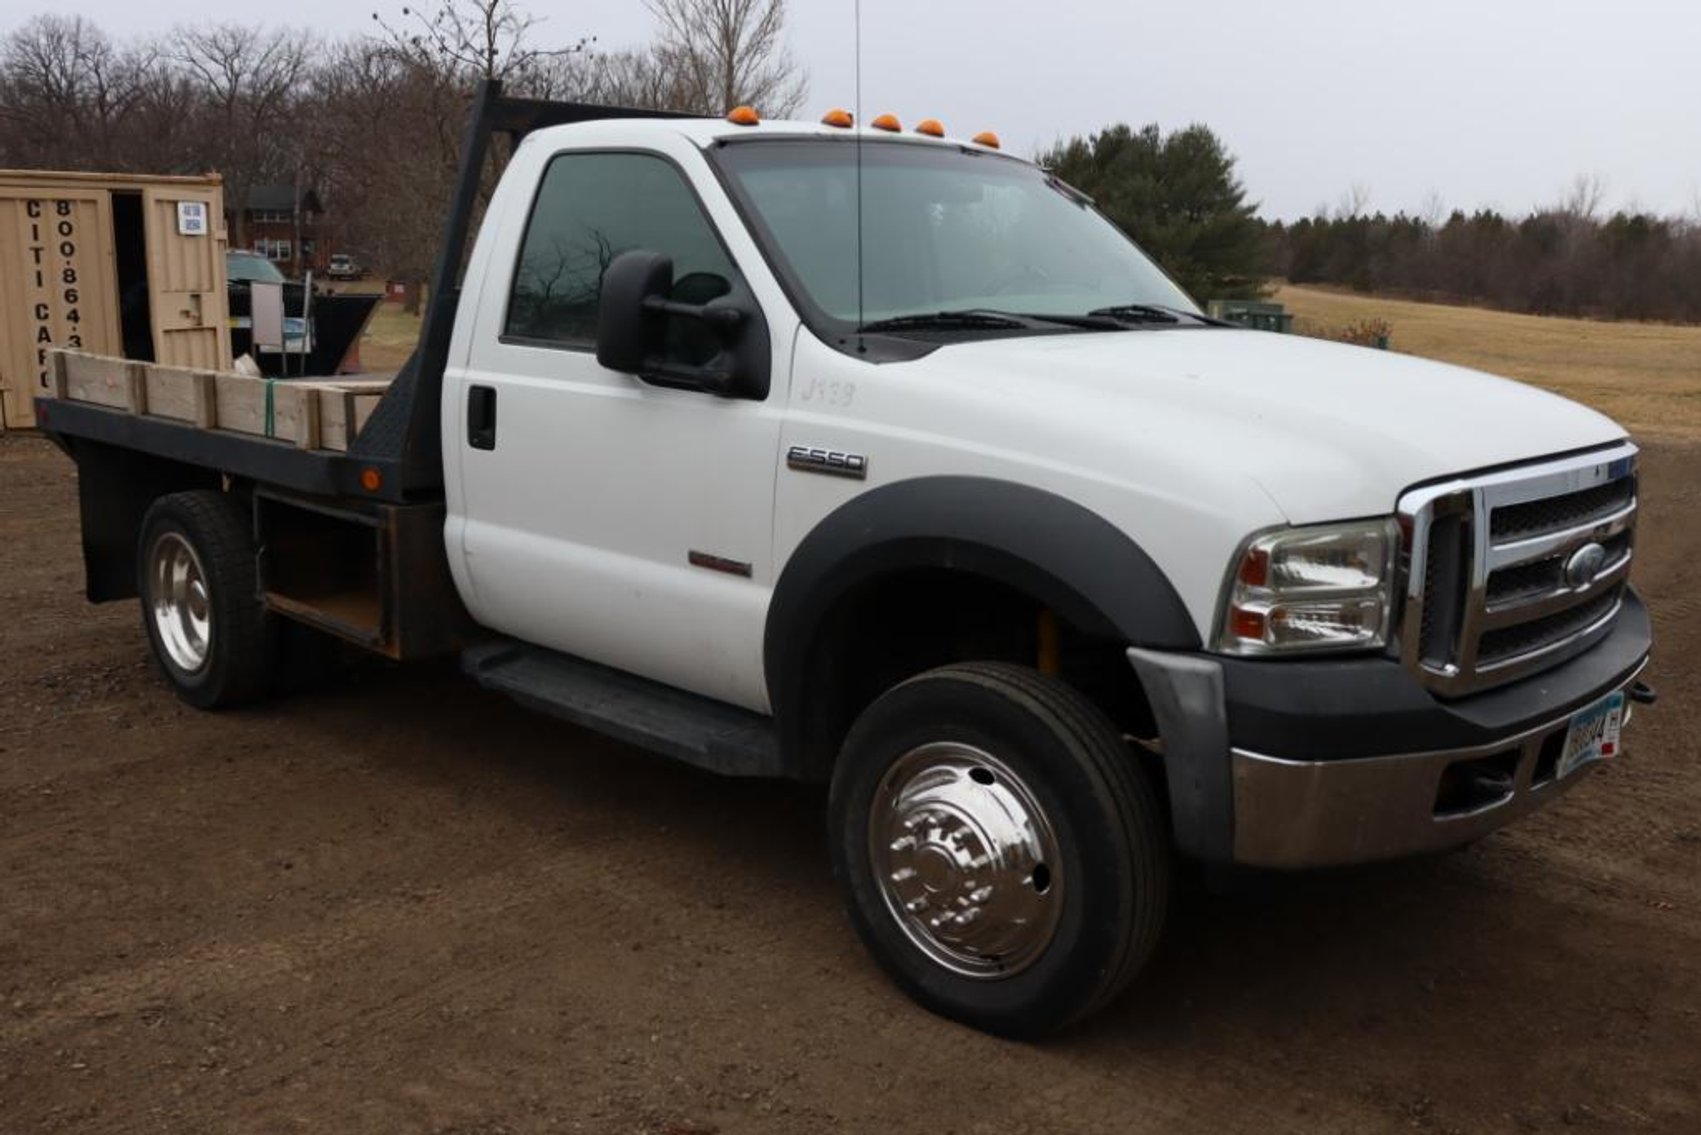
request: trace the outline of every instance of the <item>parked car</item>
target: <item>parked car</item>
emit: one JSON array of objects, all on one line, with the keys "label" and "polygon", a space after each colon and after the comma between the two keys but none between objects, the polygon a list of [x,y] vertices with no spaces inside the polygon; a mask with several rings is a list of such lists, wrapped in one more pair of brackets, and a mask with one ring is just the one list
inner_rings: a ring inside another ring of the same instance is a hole
[{"label": "parked car", "polygon": [[[457,652],[471,678],[537,709],[714,771],[827,784],[831,855],[855,930],[894,980],[926,1007],[996,1033],[1031,1037],[1088,1015],[1125,989],[1159,941],[1175,855],[1210,864],[1302,869],[1429,853],[1463,845],[1555,799],[1618,750],[1650,651],[1650,618],[1629,581],[1638,505],[1636,446],[1603,415],[1532,387],[1412,357],[1238,328],[1209,318],[1085,197],[987,138],[970,141],[812,123],[687,119],[500,98],[492,85],[480,97],[418,352],[360,429],[335,390],[304,409],[264,388],[265,438],[77,400],[64,355],[59,396],[39,402],[46,428],[78,462],[88,593],[95,601],[136,597],[158,666],[184,702],[210,709],[262,697],[274,674],[273,628],[290,619],[399,661]],[[528,136],[507,165],[460,273],[487,138],[495,130]],[[201,417],[261,394],[224,380]],[[334,420],[347,451],[318,448]]]},{"label": "parked car", "polygon": [[339,253],[331,256],[328,261],[326,274],[329,279],[342,281],[363,279],[367,272],[349,254]]}]

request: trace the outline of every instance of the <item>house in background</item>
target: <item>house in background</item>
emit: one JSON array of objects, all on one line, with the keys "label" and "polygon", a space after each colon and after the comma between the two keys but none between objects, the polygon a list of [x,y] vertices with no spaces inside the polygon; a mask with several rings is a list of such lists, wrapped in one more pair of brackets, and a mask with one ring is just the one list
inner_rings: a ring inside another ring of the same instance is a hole
[{"label": "house in background", "polygon": [[249,189],[240,225],[229,225],[233,237],[240,231],[244,246],[267,257],[288,277],[297,277],[310,268],[318,276],[325,271],[330,251],[321,235],[324,209],[313,189],[298,190],[291,185],[261,185]]}]

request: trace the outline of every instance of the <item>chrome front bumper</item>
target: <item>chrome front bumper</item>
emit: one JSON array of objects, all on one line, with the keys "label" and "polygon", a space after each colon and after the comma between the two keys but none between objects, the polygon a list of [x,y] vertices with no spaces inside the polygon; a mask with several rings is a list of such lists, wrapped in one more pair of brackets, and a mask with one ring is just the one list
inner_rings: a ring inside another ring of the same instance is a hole
[{"label": "chrome front bumper", "polygon": [[[1440,851],[1464,845],[1556,799],[1591,770],[1591,760],[1561,778],[1554,775],[1572,715],[1568,714],[1522,733],[1479,747],[1324,761],[1297,761],[1232,748],[1233,860],[1258,867],[1295,868],[1344,865]],[[1640,668],[1616,688],[1627,692],[1623,725],[1629,725],[1633,701],[1627,694],[1641,672]]]}]

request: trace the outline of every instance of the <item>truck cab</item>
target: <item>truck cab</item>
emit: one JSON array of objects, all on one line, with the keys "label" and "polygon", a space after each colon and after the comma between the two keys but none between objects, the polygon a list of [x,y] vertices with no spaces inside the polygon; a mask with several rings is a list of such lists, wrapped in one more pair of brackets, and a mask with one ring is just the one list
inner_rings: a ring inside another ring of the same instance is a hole
[{"label": "truck cab", "polygon": [[[830,844],[853,924],[888,974],[927,1007],[998,1033],[1035,1036],[1088,1014],[1126,988],[1159,939],[1175,853],[1212,866],[1311,868],[1434,852],[1465,844],[1556,797],[1617,751],[1650,649],[1649,619],[1628,578],[1634,554],[1636,448],[1598,413],[1522,384],[1410,357],[1242,329],[1211,319],[1080,193],[983,136],[760,119],[743,111],[724,120],[606,116],[528,130],[510,158],[457,284],[441,288],[419,352],[341,458],[283,484],[247,450],[146,443],[152,460],[221,471],[220,491],[188,510],[161,493],[133,523],[144,624],[178,690],[218,663],[219,617],[252,644],[267,619],[314,619],[308,603],[272,602],[267,555],[360,559],[360,543],[331,534],[337,518],[378,530],[380,564],[354,573],[392,623],[454,612],[456,631],[415,640],[462,653],[469,675],[532,706],[724,773],[794,777],[828,785]],[[108,459],[80,411],[47,413],[86,470]],[[213,579],[213,508],[243,570]]]}]

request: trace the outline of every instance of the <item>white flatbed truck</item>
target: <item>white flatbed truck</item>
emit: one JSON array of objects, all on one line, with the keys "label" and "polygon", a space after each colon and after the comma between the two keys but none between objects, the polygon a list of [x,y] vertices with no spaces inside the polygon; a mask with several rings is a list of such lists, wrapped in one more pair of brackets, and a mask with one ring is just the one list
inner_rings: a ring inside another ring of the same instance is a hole
[{"label": "white flatbed truck", "polygon": [[[1649,616],[1630,583],[1637,505],[1636,446],[1607,417],[1532,387],[1414,358],[1231,327],[1210,319],[1082,196],[1035,166],[980,142],[835,124],[707,120],[511,99],[487,86],[475,110],[418,352],[388,387],[328,390],[61,354],[40,421],[78,465],[88,594],[95,602],[137,598],[164,676],[189,704],[215,709],[268,691],[278,627],[299,623],[401,661],[458,652],[472,678],[546,712],[721,773],[827,782],[832,855],[856,930],[899,985],[930,1009],[1004,1035],[1040,1035],[1086,1015],[1125,988],[1160,938],[1174,853],[1211,865],[1306,868],[1434,852],[1466,843],[1551,800],[1616,751],[1650,651]],[[468,221],[491,134],[518,142],[467,254]]]}]

